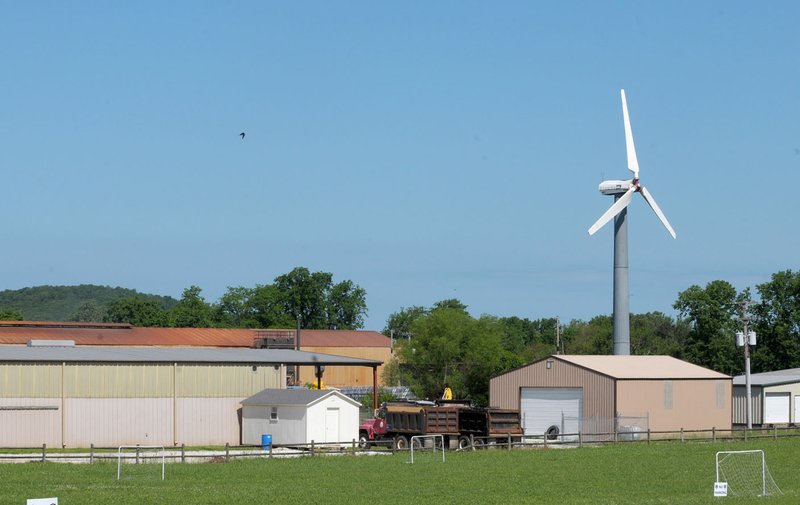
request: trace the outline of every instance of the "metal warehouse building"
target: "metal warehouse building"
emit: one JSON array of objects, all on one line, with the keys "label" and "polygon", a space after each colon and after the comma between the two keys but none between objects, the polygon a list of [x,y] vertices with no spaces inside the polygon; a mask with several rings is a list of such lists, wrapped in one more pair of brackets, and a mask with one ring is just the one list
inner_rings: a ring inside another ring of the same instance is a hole
[{"label": "metal warehouse building", "polygon": [[545,433],[607,433],[622,429],[627,420],[645,419],[646,427],[630,420],[639,429],[665,431],[685,429],[731,429],[731,377],[667,356],[596,356],[556,355],[524,366],[490,379],[490,404],[501,408],[520,409],[525,435],[541,435]]},{"label": "metal warehouse building", "polygon": [[[25,345],[32,340],[72,340],[79,346],[136,346],[231,348],[257,348],[288,349],[371,360],[387,364],[392,358],[392,344],[391,339],[375,331],[361,330],[313,330],[275,329],[189,328],[161,328],[137,327],[123,323],[45,322],[33,321],[0,321],[0,345]],[[360,366],[338,366],[326,369],[323,380],[326,385],[336,387],[359,386],[372,386],[373,377],[370,369]],[[291,383],[307,384],[315,380],[315,367],[300,367],[287,370]],[[384,364],[380,364],[377,375],[380,382]]]},{"label": "metal warehouse building", "polygon": [[[800,422],[800,368],[796,368],[755,374],[751,375],[752,425],[794,424]],[[733,378],[733,424],[746,424],[746,379],[744,375]]]},{"label": "metal warehouse building", "polygon": [[374,376],[381,362],[377,361],[281,349],[237,349],[100,347],[38,347],[0,346],[0,447],[60,446],[65,447],[112,447],[125,444],[161,445],[198,445],[239,444],[241,430],[240,405],[243,400],[266,388],[281,388],[285,385],[287,365],[359,366],[371,368]]}]

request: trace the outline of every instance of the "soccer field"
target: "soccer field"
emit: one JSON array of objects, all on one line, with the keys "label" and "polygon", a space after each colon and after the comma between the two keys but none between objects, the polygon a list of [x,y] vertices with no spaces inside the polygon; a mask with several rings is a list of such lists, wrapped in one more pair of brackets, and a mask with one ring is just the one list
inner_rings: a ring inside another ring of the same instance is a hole
[{"label": "soccer field", "polygon": [[714,458],[717,450],[764,449],[769,470],[785,495],[765,498],[769,504],[799,503],[800,495],[795,463],[800,449],[800,438],[729,443],[686,443],[621,444],[613,446],[553,449],[499,450],[447,452],[445,464],[439,459],[425,458],[412,465],[407,463],[408,454],[369,456],[338,455],[285,459],[268,459],[196,464],[167,464],[165,481],[160,481],[160,469],[117,481],[115,464],[24,463],[0,465],[0,504],[24,504],[27,498],[59,497],[59,505],[88,504],[229,504],[253,503],[342,504],[430,503],[443,504],[508,504],[525,503],[548,504],[698,504],[765,500],[763,499],[713,498]]}]

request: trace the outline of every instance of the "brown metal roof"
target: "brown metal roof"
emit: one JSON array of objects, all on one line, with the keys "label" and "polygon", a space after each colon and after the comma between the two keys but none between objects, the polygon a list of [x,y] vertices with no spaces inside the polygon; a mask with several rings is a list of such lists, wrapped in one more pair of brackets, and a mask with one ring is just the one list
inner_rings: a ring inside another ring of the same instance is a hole
[{"label": "brown metal roof", "polygon": [[[270,337],[285,338],[294,336],[295,330],[249,329],[209,328],[141,328],[123,324],[64,323],[56,322],[5,322],[0,325],[0,345],[25,345],[30,340],[74,340],[76,345],[165,346],[228,347],[253,347],[255,340]],[[300,347],[390,347],[391,343],[390,338],[374,331],[329,330],[301,330]]]},{"label": "brown metal roof", "polygon": [[600,373],[616,379],[729,379],[730,377],[724,374],[668,356],[630,356],[608,355],[557,355],[547,359],[559,359]]}]

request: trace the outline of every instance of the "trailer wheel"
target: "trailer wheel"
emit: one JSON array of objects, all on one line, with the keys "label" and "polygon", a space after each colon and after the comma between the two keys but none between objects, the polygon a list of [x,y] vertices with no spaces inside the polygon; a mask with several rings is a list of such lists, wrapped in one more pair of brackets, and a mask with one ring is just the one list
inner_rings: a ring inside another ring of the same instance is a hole
[{"label": "trailer wheel", "polygon": [[370,449],[371,445],[371,443],[366,432],[360,432],[358,445],[360,449],[366,450]]},{"label": "trailer wheel", "polygon": [[470,446],[470,441],[469,437],[465,436],[461,436],[458,441],[458,449],[461,450],[468,449]]},{"label": "trailer wheel", "polygon": [[408,450],[409,446],[409,439],[404,435],[397,435],[394,439],[394,446],[396,450]]}]

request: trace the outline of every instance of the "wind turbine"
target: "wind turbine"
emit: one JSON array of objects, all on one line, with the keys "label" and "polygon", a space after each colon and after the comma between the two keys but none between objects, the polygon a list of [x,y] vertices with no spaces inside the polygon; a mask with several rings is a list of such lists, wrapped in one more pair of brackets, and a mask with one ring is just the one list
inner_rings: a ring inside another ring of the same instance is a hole
[{"label": "wind turbine", "polygon": [[610,180],[601,182],[598,189],[602,194],[615,196],[615,203],[587,230],[591,236],[613,218],[614,220],[614,266],[613,289],[613,323],[614,355],[630,355],[630,345],[628,272],[627,208],[635,193],[640,193],[671,235],[675,240],[676,233],[648,190],[640,184],[639,169],[628,111],[624,88],[621,93],[627,152],[628,169],[634,174],[631,180]]}]

